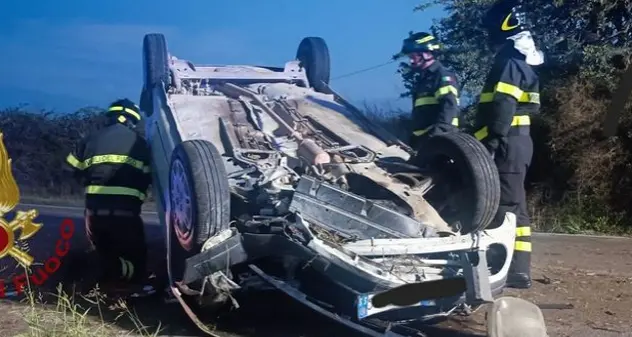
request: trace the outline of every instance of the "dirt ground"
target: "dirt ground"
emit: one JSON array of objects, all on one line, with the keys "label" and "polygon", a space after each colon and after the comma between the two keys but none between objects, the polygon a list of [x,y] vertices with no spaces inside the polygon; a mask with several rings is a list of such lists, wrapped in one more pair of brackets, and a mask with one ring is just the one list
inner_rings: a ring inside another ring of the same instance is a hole
[{"label": "dirt ground", "polygon": [[[506,295],[523,297],[543,306],[550,336],[597,337],[632,336],[632,266],[632,239],[572,236],[538,236],[534,237],[533,271],[534,287],[526,291],[507,290]],[[242,309],[228,315],[217,323],[218,334],[228,337],[265,336],[305,337],[326,336],[354,336],[351,332],[321,317],[281,296],[269,294],[247,300]],[[153,331],[159,322],[165,336],[202,336],[201,332],[194,328],[177,304],[164,304],[160,297],[136,300],[132,305],[139,320]],[[429,336],[485,336],[484,313],[483,309],[469,317],[451,319],[428,331]],[[28,305],[0,299],[0,336],[15,336],[28,331],[27,318]],[[134,323],[124,317],[113,323],[111,331],[122,333],[135,329]],[[113,322],[118,311],[102,314],[104,322]],[[90,321],[96,326],[100,320],[93,309]],[[59,334],[32,334],[24,336],[62,336]],[[73,336],[97,336],[90,334],[82,335],[78,333]]]},{"label": "dirt ground", "polygon": [[[524,298],[542,306],[550,336],[560,337],[632,336],[632,315],[630,311],[632,304],[632,240],[628,239],[586,237],[579,236],[549,236],[534,238],[533,276],[535,285],[527,291],[507,290],[506,295]],[[465,325],[467,330],[480,333],[485,330],[483,314],[478,312],[473,318],[453,320],[445,325],[457,328]]]}]

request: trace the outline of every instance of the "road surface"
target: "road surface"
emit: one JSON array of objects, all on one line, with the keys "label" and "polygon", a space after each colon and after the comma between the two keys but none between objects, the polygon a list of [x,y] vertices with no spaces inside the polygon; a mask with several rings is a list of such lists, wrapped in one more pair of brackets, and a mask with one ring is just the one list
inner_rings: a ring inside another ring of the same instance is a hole
[{"label": "road surface", "polygon": [[[534,234],[533,272],[534,287],[527,291],[506,290],[506,295],[523,297],[543,306],[572,307],[571,309],[544,309],[550,336],[597,337],[632,336],[632,240],[627,238]],[[254,330],[257,336],[352,336],[350,332],[293,303],[282,296],[270,294],[271,298],[244,304],[243,309],[219,321],[217,329],[230,332],[226,336],[254,336]],[[23,204],[17,208],[23,210],[36,209],[40,212],[37,221],[44,224],[43,228],[29,240],[31,252],[37,262],[44,261],[55,252],[55,244],[60,236],[59,227],[65,218],[73,220],[76,230],[71,242],[72,249],[86,248],[84,233],[82,208]],[[201,335],[190,323],[177,304],[164,304],[157,298],[138,301],[136,310],[145,325],[152,325],[160,321],[165,335],[196,336]],[[428,331],[430,336],[483,336],[485,327],[482,311],[471,317],[454,319],[441,323],[438,330]],[[145,217],[147,238],[153,251],[152,258],[157,269],[164,259],[162,238],[163,230],[158,224],[155,213],[146,213]],[[0,325],[3,331],[9,327],[19,328],[20,324],[12,315],[0,315]],[[5,278],[16,271],[8,267],[12,262],[9,256],[0,260],[0,278]],[[121,323],[121,330],[134,328]],[[55,284],[54,273],[47,284]],[[274,310],[270,310],[269,303],[274,303]]]}]

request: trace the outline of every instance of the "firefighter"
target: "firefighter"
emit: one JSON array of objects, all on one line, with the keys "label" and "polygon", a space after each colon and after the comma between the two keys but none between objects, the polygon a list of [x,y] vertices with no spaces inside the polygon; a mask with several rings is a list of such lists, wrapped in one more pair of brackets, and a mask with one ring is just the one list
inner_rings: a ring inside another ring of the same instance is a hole
[{"label": "firefighter", "polygon": [[506,212],[513,212],[517,218],[517,226],[515,248],[506,286],[516,288],[531,288],[530,268],[531,260],[531,227],[526,203],[525,178],[533,156],[533,144],[530,134],[530,116],[540,110],[539,80],[533,68],[544,61],[542,52],[536,49],[530,32],[527,26],[525,13],[518,2],[500,0],[486,13],[483,23],[489,35],[490,44],[496,53],[493,63],[482,90],[475,119],[475,137],[483,143],[493,156],[499,172],[501,187],[501,198],[498,213],[492,226],[502,223]]},{"label": "firefighter", "polygon": [[457,79],[454,73],[443,65],[435,58],[435,54],[442,48],[435,37],[425,32],[420,32],[411,35],[404,40],[399,56],[409,56],[411,69],[414,73],[415,78],[413,92],[412,132],[410,141],[412,148],[417,148],[421,139],[441,133],[458,130],[459,120],[459,96]]},{"label": "firefighter", "polygon": [[149,166],[150,154],[148,144],[138,131],[137,127],[141,121],[140,109],[131,101],[126,98],[113,102],[108,110],[108,123],[104,128],[82,139],[67,157],[66,161],[72,168],[76,177],[81,180],[85,188],[85,216],[86,234],[100,263],[97,281],[112,284],[138,284],[145,276],[147,252],[143,224],[140,214],[144,199],[151,181]]}]

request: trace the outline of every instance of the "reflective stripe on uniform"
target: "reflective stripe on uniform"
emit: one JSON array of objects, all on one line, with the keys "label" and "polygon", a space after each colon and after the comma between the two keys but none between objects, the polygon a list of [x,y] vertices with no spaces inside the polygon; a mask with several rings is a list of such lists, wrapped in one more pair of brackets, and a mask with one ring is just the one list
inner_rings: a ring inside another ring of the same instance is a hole
[{"label": "reflective stripe on uniform", "polygon": [[100,155],[89,158],[82,162],[77,159],[73,154],[69,154],[67,158],[67,162],[74,167],[83,170],[93,165],[98,164],[102,164],[106,163],[111,164],[126,164],[143,171],[143,172],[148,173],[150,170],[149,166],[146,165],[141,161],[125,155],[116,155],[112,154],[104,155]]},{"label": "reflective stripe on uniform", "polygon": [[136,197],[143,201],[146,197],[144,193],[138,190],[132,188],[113,186],[103,186],[91,185],[86,187],[85,193],[89,194],[112,195],[123,195]]},{"label": "reflective stripe on uniform", "polygon": [[437,98],[447,94],[452,93],[456,96],[458,96],[458,91],[454,86],[450,85],[445,85],[447,86],[440,87],[435,93],[435,97],[437,97]]},{"label": "reflective stripe on uniform", "polygon": [[420,136],[426,133],[427,133],[430,128],[425,128],[427,129],[422,129],[413,131],[413,135],[416,136]]},{"label": "reflective stripe on uniform", "polygon": [[435,97],[431,96],[426,96],[424,97],[420,97],[415,100],[415,104],[414,105],[415,107],[427,105],[433,105],[438,104],[438,100]]},{"label": "reflective stripe on uniform", "polygon": [[520,252],[531,252],[532,250],[532,246],[531,242],[520,241],[516,240],[515,243],[515,251]]},{"label": "reflective stripe on uniform", "polygon": [[524,227],[517,227],[516,230],[516,236],[519,237],[524,237],[531,236],[531,227],[527,226],[522,226]]},{"label": "reflective stripe on uniform", "polygon": [[496,93],[501,93],[506,94],[515,98],[518,102],[523,103],[531,103],[540,104],[540,94],[536,92],[525,92],[518,87],[517,86],[502,82],[498,82],[495,87],[493,92],[481,93],[479,100],[479,103],[487,103],[493,101]]},{"label": "reflective stripe on uniform", "polygon": [[84,161],[84,164],[86,168],[96,164],[110,163],[113,164],[126,164],[136,168],[145,172],[149,172],[149,167],[147,166],[141,161],[125,155],[115,155],[112,154],[108,155],[100,155],[89,158]]},{"label": "reflective stripe on uniform", "polygon": [[[430,127],[427,128],[414,131],[413,130],[413,135],[416,136],[420,136],[428,132],[430,128]],[[452,119],[452,123],[451,124],[457,127],[459,126],[459,119],[456,117]]]},{"label": "reflective stripe on uniform", "polygon": [[121,273],[122,277],[128,279],[128,280],[132,279],[132,278],[134,274],[134,266],[131,262],[120,257],[119,258],[121,265],[122,268]]},{"label": "reflective stripe on uniform", "polygon": [[67,163],[76,168],[82,170],[83,168],[83,163],[77,159],[75,155],[72,153],[71,153],[67,155],[66,161]]},{"label": "reflective stripe on uniform", "polygon": [[[511,126],[527,126],[531,124],[530,117],[531,116],[526,115],[522,115],[520,116],[514,116],[512,121]],[[475,138],[479,140],[479,141],[487,137],[488,135],[488,129],[487,127],[483,127],[474,134]]]},{"label": "reflective stripe on uniform", "polygon": [[458,91],[455,86],[449,85],[441,87],[434,93],[434,96],[425,96],[417,98],[414,105],[416,107],[426,105],[433,105],[439,103],[438,98],[446,95],[451,93],[456,96],[457,103],[458,105],[460,101],[458,97]]},{"label": "reflective stripe on uniform", "polygon": [[120,106],[113,106],[115,107],[110,107],[108,111],[113,112],[119,111],[123,111],[131,115],[140,121],[141,119],[141,118],[140,114],[135,111],[131,109]]}]

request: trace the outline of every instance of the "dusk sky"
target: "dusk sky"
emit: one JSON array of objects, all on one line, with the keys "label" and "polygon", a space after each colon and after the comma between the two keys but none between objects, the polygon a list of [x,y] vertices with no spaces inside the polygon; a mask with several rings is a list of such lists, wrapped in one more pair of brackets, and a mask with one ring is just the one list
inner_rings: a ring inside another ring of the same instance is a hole
[{"label": "dusk sky", "polygon": [[[321,36],[328,42],[332,59],[332,77],[384,63],[400,48],[401,41],[409,30],[427,30],[433,19],[442,14],[441,8],[434,8],[428,13],[412,12],[418,0],[291,1],[287,0],[263,1],[237,1],[191,0],[176,6],[177,1],[153,0],[125,1],[121,0],[93,1],[66,0],[33,2],[4,0],[0,5],[0,108],[27,102],[33,107],[67,111],[88,105],[102,106],[119,97],[129,97],[137,102],[141,85],[141,63],[143,34],[154,32],[164,33],[171,53],[180,58],[200,63],[281,65],[294,58],[298,44],[304,36]],[[398,95],[403,88],[394,63],[384,67],[341,79],[332,81],[332,86],[354,102],[367,102],[383,106],[409,106],[408,102],[399,100]]]}]

